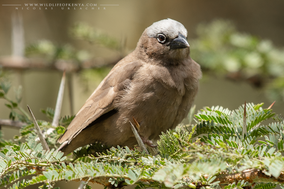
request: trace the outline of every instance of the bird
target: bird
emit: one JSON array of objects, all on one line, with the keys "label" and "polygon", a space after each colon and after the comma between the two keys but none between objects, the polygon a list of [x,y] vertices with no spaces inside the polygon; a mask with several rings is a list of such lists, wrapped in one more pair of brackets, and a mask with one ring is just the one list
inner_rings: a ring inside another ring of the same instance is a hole
[{"label": "bird", "polygon": [[133,148],[137,143],[136,139],[131,129],[131,123],[136,122],[138,132],[143,142],[150,145],[155,145],[161,133],[174,128],[186,117],[193,103],[199,87],[199,81],[202,75],[200,65],[193,60],[190,56],[190,46],[187,40],[187,31],[183,24],[173,19],[167,18],[154,23],[145,29],[140,38],[135,49],[116,64],[98,86],[75,116],[67,128],[65,132],[58,140],[61,145],[59,148],[65,155],[70,153],[79,147],[98,142],[102,143],[108,146],[126,146]]}]

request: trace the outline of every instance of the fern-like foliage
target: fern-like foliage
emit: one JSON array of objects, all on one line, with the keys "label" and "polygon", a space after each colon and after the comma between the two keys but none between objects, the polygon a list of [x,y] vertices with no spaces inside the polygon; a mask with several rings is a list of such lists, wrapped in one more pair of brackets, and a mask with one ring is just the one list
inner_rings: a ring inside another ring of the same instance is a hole
[{"label": "fern-like foliage", "polygon": [[[77,149],[74,156],[65,157],[61,152],[56,151],[56,140],[64,128],[55,131],[48,137],[49,145],[52,151],[44,151],[41,145],[37,141],[37,137],[32,128],[33,124],[25,126],[21,131],[20,141],[2,143],[0,154],[0,187],[13,188],[21,188],[40,183],[45,188],[52,188],[57,181],[75,181],[84,180],[87,184],[93,182],[100,183],[107,187],[118,187],[135,184],[137,188],[198,188],[202,187],[213,188],[239,188],[256,186],[254,188],[273,188],[277,184],[283,183],[284,159],[281,153],[283,149],[283,134],[284,122],[279,120],[266,124],[268,120],[275,116],[270,108],[263,109],[261,104],[248,103],[235,110],[231,110],[221,107],[206,108],[198,112],[195,116],[196,123],[192,125],[180,125],[174,130],[170,130],[162,134],[158,143],[158,155],[150,155],[135,149],[130,149],[126,147],[112,147],[106,149],[99,143]],[[44,131],[51,127],[49,122],[39,121],[39,125]],[[254,175],[258,175],[257,179]]]},{"label": "fern-like foliage", "polygon": [[275,134],[276,132],[281,130],[281,123],[273,123],[273,127],[270,125],[261,125],[262,122],[271,118],[275,115],[271,109],[262,109],[263,104],[259,104],[247,103],[246,105],[242,105],[237,109],[233,111],[228,110],[218,106],[210,108],[208,106],[205,110],[201,110],[196,116],[198,122],[196,136],[203,134],[207,134],[208,135],[203,137],[204,140],[217,137],[222,137],[224,141],[228,140],[229,138],[235,142],[241,142],[244,144],[254,144],[259,139],[264,136],[267,136],[271,134]]}]

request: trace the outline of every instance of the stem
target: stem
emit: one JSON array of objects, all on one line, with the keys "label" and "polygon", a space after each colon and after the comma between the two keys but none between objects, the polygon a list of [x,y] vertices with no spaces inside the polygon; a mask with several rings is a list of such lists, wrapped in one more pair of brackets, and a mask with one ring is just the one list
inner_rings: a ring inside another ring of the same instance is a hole
[{"label": "stem", "polygon": [[28,109],[33,119],[34,125],[38,135],[41,143],[44,150],[48,151],[50,150],[47,144],[47,142],[46,142],[44,137],[39,126],[33,113],[29,106],[27,106]]},{"label": "stem", "polygon": [[22,108],[18,106],[18,108],[30,121],[31,119],[27,112]]},{"label": "stem", "polygon": [[[13,105],[12,108],[13,109],[17,109],[25,115],[23,116],[26,116],[30,121],[31,119],[31,118],[26,111],[19,106],[17,102],[17,107],[15,108],[13,108]],[[3,98],[11,103],[15,103],[15,102],[11,100],[6,96],[3,97]]]}]

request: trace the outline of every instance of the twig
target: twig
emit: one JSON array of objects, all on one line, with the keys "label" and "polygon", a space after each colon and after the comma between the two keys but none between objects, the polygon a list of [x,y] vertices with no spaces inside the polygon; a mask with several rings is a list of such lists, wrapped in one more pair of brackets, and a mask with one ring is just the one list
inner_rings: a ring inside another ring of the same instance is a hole
[{"label": "twig", "polygon": [[258,182],[268,183],[275,182],[280,183],[284,183],[284,173],[281,173],[279,177],[277,178],[264,174],[262,170],[254,169],[248,169],[246,170],[245,170],[240,173],[226,174],[222,174],[218,175],[214,182],[216,181],[220,181],[220,184],[230,184],[238,181],[243,180],[247,181],[251,183]]},{"label": "twig", "polygon": [[275,103],[277,101],[275,101],[266,109],[271,109]]},{"label": "twig", "polygon": [[33,119],[34,125],[39,137],[39,138],[44,150],[48,151],[50,150],[41,131],[41,129],[40,129],[35,117],[32,111],[28,105],[27,106],[27,107]]},{"label": "twig", "polygon": [[62,106],[63,98],[64,94],[65,82],[65,72],[63,72],[63,74],[60,85],[57,98],[56,106],[54,115],[52,125],[53,126],[57,127],[58,125],[59,120]]},{"label": "twig", "polygon": [[187,124],[191,124],[194,117],[194,114],[196,109],[196,105],[193,105],[190,109],[188,116],[188,121],[189,123]]},{"label": "twig", "polygon": [[[228,174],[222,173],[216,176],[217,178],[212,182],[220,181],[219,185],[226,185],[230,184],[235,183],[242,180],[246,181],[250,183],[261,183],[259,182],[266,183],[274,183],[283,184],[284,182],[284,173],[281,173],[279,177],[277,178],[276,178],[272,176],[265,175],[262,171],[263,170],[253,169],[248,169],[246,170],[245,170],[240,173],[236,173]],[[75,181],[87,181],[91,183],[95,183],[100,184],[105,186],[109,186],[111,184],[107,181],[109,181],[109,178],[120,178],[124,176],[114,176],[110,177],[106,176],[99,176],[89,180],[89,178],[87,177],[74,180]],[[193,183],[199,188],[203,186],[208,186],[207,184],[205,185],[200,182],[196,183]],[[140,181],[145,182],[152,182],[155,180],[149,179],[140,179]],[[125,179],[128,178],[126,175]]]},{"label": "twig", "polygon": [[247,131],[246,118],[246,100],[244,106],[243,122],[243,130],[242,135],[244,140],[246,133],[247,135]]},{"label": "twig", "polygon": [[[58,125],[58,121],[59,123],[60,116],[63,100],[65,84],[65,72],[64,70],[60,85],[57,98],[56,106],[54,115],[52,123],[52,126],[57,127]],[[44,136],[48,135],[54,131],[56,129],[52,128],[50,128],[46,131],[47,132],[43,134]]]},{"label": "twig", "polygon": [[22,57],[24,56],[24,45],[25,47],[24,41],[24,37],[23,20],[21,14],[20,16],[20,11],[14,11],[12,15],[12,52],[13,56]]},{"label": "twig", "polygon": [[15,121],[7,119],[0,119],[0,126],[6,126],[8,127],[20,129],[21,128],[25,125],[27,124],[20,121]]},{"label": "twig", "polygon": [[81,181],[79,186],[78,189],[84,189],[86,184],[86,182],[85,181]]},{"label": "twig", "polygon": [[80,71],[84,69],[97,68],[110,67],[114,65],[123,57],[120,56],[116,56],[118,57],[113,57],[112,59],[105,61],[104,61],[100,59],[88,60],[80,63],[79,65],[74,63],[74,61],[68,60],[57,60],[53,62],[42,60],[32,58],[14,57],[4,57],[0,58],[0,66],[7,69],[20,70],[34,69],[41,70],[54,70],[70,72],[76,72]]},{"label": "twig", "polygon": [[68,73],[70,74],[67,74],[67,79],[68,89],[69,101],[70,107],[70,111],[71,115],[74,115],[74,108],[73,97],[74,99],[73,92],[73,87],[72,83],[73,85],[73,80],[72,73]]},{"label": "twig", "polygon": [[138,144],[142,149],[144,151],[148,154],[149,154],[149,153],[140,136],[139,135],[139,134],[136,129],[134,125],[133,125],[131,121],[129,121],[131,126],[131,128],[133,132]]}]

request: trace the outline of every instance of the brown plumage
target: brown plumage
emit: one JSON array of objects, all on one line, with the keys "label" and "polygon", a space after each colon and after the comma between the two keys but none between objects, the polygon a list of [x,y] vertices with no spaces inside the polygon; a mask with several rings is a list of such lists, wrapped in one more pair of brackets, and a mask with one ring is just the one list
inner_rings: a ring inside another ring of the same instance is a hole
[{"label": "brown plumage", "polygon": [[187,31],[182,24],[171,19],[166,19],[154,23],[150,27],[146,28],[139,40],[135,50],[116,64],[113,68],[85,103],[58,142],[62,144],[60,148],[66,155],[79,147],[99,141],[107,145],[114,146],[119,145],[132,147],[137,143],[131,129],[129,121],[133,122],[133,118],[140,124],[139,132],[143,141],[157,141],[161,132],[176,127],[188,113],[198,90],[198,81],[201,76],[200,66],[189,56],[190,50],[188,42],[186,41]]}]

